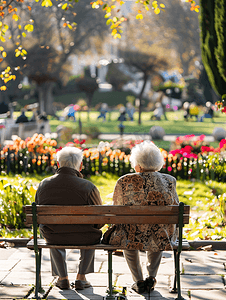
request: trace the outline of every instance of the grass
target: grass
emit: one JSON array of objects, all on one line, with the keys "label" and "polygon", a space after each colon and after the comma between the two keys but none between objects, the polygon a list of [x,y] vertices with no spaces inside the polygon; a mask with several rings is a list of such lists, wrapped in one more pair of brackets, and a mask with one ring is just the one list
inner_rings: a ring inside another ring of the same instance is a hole
[{"label": "grass", "polygon": [[[226,237],[226,229],[223,223],[224,221],[224,217],[222,207],[226,200],[226,194],[224,194],[226,187],[226,183],[222,183],[214,181],[205,182],[184,180],[177,180],[177,190],[179,201],[191,206],[191,215],[190,224],[186,225],[184,231],[184,235],[188,240],[201,239],[212,239],[217,240]],[[109,174],[103,174],[101,175],[93,175],[88,179],[97,186],[104,204],[112,205],[112,195],[118,176]],[[5,237],[29,237],[32,235],[31,230],[23,229],[14,231],[1,229],[0,234]],[[25,178],[33,181],[35,186],[45,177],[39,176],[40,177],[32,176],[31,176]],[[11,176],[9,177],[13,184],[16,184],[17,178]],[[0,176],[1,180],[5,176]]]},{"label": "grass", "polygon": [[[138,123],[138,113],[136,112],[134,116],[134,122],[126,121],[123,123],[125,127],[124,130],[125,133],[142,134],[148,134],[152,126],[160,126],[164,128],[166,134],[182,135],[191,134],[202,135],[200,134],[211,135],[215,127],[224,127],[226,120],[226,115],[220,114],[218,113],[214,119],[215,123],[212,123],[210,119],[205,119],[204,122],[196,122],[192,120],[186,123],[183,118],[183,111],[177,111],[175,112],[168,112],[167,114],[168,122],[163,117],[161,121],[151,121],[150,118],[153,112],[142,112],[142,123],[140,126]],[[87,121],[87,112],[81,112],[80,115],[83,130],[93,127],[98,127],[98,131],[101,133],[119,133],[119,123],[118,119],[119,113],[120,112],[116,111],[111,112],[110,120],[109,122],[109,117],[107,114],[107,121],[97,120],[97,117],[100,113],[96,111],[92,111],[90,114],[90,121]],[[71,120],[63,121],[52,119],[50,121],[51,131],[55,132],[58,125],[62,125],[66,127],[72,128],[75,133],[78,133],[79,128],[78,123]],[[78,113],[76,113],[76,117],[78,120]]]}]

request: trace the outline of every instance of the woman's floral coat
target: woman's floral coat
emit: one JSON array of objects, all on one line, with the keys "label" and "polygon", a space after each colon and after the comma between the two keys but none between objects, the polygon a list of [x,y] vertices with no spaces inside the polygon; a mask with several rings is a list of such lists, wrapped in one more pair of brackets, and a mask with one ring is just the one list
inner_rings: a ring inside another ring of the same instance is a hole
[{"label": "woman's floral coat", "polygon": [[[157,172],[146,172],[142,173],[128,174],[121,177],[117,182],[114,190],[113,199],[113,205],[140,205],[147,206],[154,205],[152,206],[161,205],[178,205],[179,203],[178,196],[176,192],[176,179],[170,175]],[[172,245],[176,238],[176,230],[175,225],[159,224],[154,225],[150,224],[141,224],[137,225],[131,224],[126,225],[118,224],[110,239],[110,244],[124,247],[131,250],[148,250],[154,252],[165,250],[172,250]]]}]

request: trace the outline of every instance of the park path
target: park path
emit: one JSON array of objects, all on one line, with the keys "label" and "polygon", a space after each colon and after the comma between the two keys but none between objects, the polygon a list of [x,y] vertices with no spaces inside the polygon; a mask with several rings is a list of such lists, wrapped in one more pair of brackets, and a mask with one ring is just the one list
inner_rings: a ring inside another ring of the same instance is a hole
[{"label": "park path", "polygon": [[[182,273],[181,277],[182,289],[182,294],[185,299],[200,300],[226,300],[226,291],[225,287],[226,275],[226,248],[223,244],[224,251],[220,250],[204,251],[187,251],[182,253],[181,266]],[[25,247],[15,247],[11,248],[0,248],[0,300],[32,298],[33,294],[28,295],[35,281],[35,267],[34,252],[29,250]],[[100,250],[96,251],[95,264],[95,273],[87,275],[87,279],[92,283],[92,287],[86,289],[78,292],[72,289],[71,290],[61,291],[53,285],[54,281],[50,271],[50,258],[48,249],[43,249],[42,268],[42,281],[46,294],[46,299],[95,300],[102,300],[105,295],[107,284],[107,252]],[[169,293],[169,289],[172,284],[173,274],[173,252],[164,252],[157,278],[157,284],[155,290],[151,292],[150,299],[157,300],[171,300],[176,299],[176,294]],[[122,255],[113,255],[113,275],[114,283],[118,286],[127,286],[127,300],[133,300],[148,299],[148,294],[139,295],[132,291],[130,287],[133,282],[127,265]],[[67,261],[70,282],[74,281],[79,257],[79,250],[67,250]],[[141,261],[144,274],[146,277],[145,258],[145,253],[141,252]],[[191,298],[187,295],[190,290]]]}]

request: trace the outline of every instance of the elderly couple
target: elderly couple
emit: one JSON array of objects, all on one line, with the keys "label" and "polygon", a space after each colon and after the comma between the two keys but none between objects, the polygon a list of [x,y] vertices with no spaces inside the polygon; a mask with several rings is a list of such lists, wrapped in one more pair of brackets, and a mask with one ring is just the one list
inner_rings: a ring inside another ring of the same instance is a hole
[{"label": "elderly couple", "polygon": [[[113,194],[113,205],[176,205],[179,203],[176,191],[176,179],[169,175],[158,172],[164,164],[164,160],[159,148],[149,141],[145,141],[137,145],[132,149],[130,159],[132,167],[135,169],[136,173],[127,174],[118,179]],[[131,288],[139,293],[149,292],[154,289],[156,282],[155,278],[159,267],[163,250],[168,250],[172,249],[171,243],[175,241],[176,237],[175,225],[150,225],[117,225],[115,230],[110,237],[110,244],[129,248],[123,252],[131,272],[134,283]],[[57,152],[57,157],[58,169],[55,175],[45,179],[40,183],[36,195],[36,203],[42,205],[101,205],[102,201],[97,187],[89,181],[82,178],[81,172],[83,155],[82,151],[77,148],[71,147],[66,147]],[[103,225],[48,225],[41,224],[40,231],[42,235],[48,243],[56,244],[69,244],[86,245],[99,243],[101,239],[102,233],[100,229]],[[70,289],[67,271],[65,250],[59,249],[50,249],[50,253],[53,276],[58,276],[58,280],[56,286],[61,289]],[[76,290],[80,290],[91,286],[90,282],[87,281],[86,274],[94,272],[94,250],[81,250],[80,255],[78,272],[74,285]],[[136,245],[143,243],[143,250],[147,251],[147,265],[148,277],[144,280],[139,258],[139,251]]]}]

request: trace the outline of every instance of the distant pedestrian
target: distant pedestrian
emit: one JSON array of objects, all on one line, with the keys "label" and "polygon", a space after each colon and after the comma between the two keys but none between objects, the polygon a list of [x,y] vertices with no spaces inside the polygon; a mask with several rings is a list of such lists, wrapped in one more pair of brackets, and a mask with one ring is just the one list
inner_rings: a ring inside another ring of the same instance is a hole
[{"label": "distant pedestrian", "polygon": [[103,121],[106,121],[106,114],[108,111],[108,107],[107,103],[102,103],[100,110],[100,115],[96,118],[98,119],[103,118]]},{"label": "distant pedestrian", "polygon": [[155,105],[156,108],[155,109],[152,116],[151,115],[151,120],[156,120],[160,121],[161,120],[161,116],[165,113],[164,112],[163,108],[160,102],[157,102]]},{"label": "distant pedestrian", "polygon": [[189,102],[184,102],[183,106],[184,114],[184,120],[188,121],[190,116],[189,110],[190,104]]},{"label": "distant pedestrian", "polygon": [[135,109],[133,105],[131,104],[133,103],[128,102],[126,105],[126,112],[128,116],[131,121],[134,121],[133,114],[134,116]]},{"label": "distant pedestrian", "polygon": [[26,115],[25,114],[25,109],[22,109],[21,112],[21,114],[17,119],[15,123],[22,123],[29,122],[29,121]]},{"label": "distant pedestrian", "polygon": [[211,122],[214,122],[213,118],[214,114],[213,106],[211,102],[209,101],[207,102],[206,103],[205,112],[199,119],[200,122],[203,122],[203,119],[205,118],[209,118],[213,121]]},{"label": "distant pedestrian", "polygon": [[122,106],[121,108],[120,106],[119,113],[120,111],[120,116],[118,117],[118,121],[122,122],[125,121],[126,121],[126,110],[124,106]]},{"label": "distant pedestrian", "polygon": [[199,108],[195,102],[192,102],[190,106],[189,107],[189,112],[190,118],[195,117],[196,119],[196,121],[198,121],[199,109]]}]

